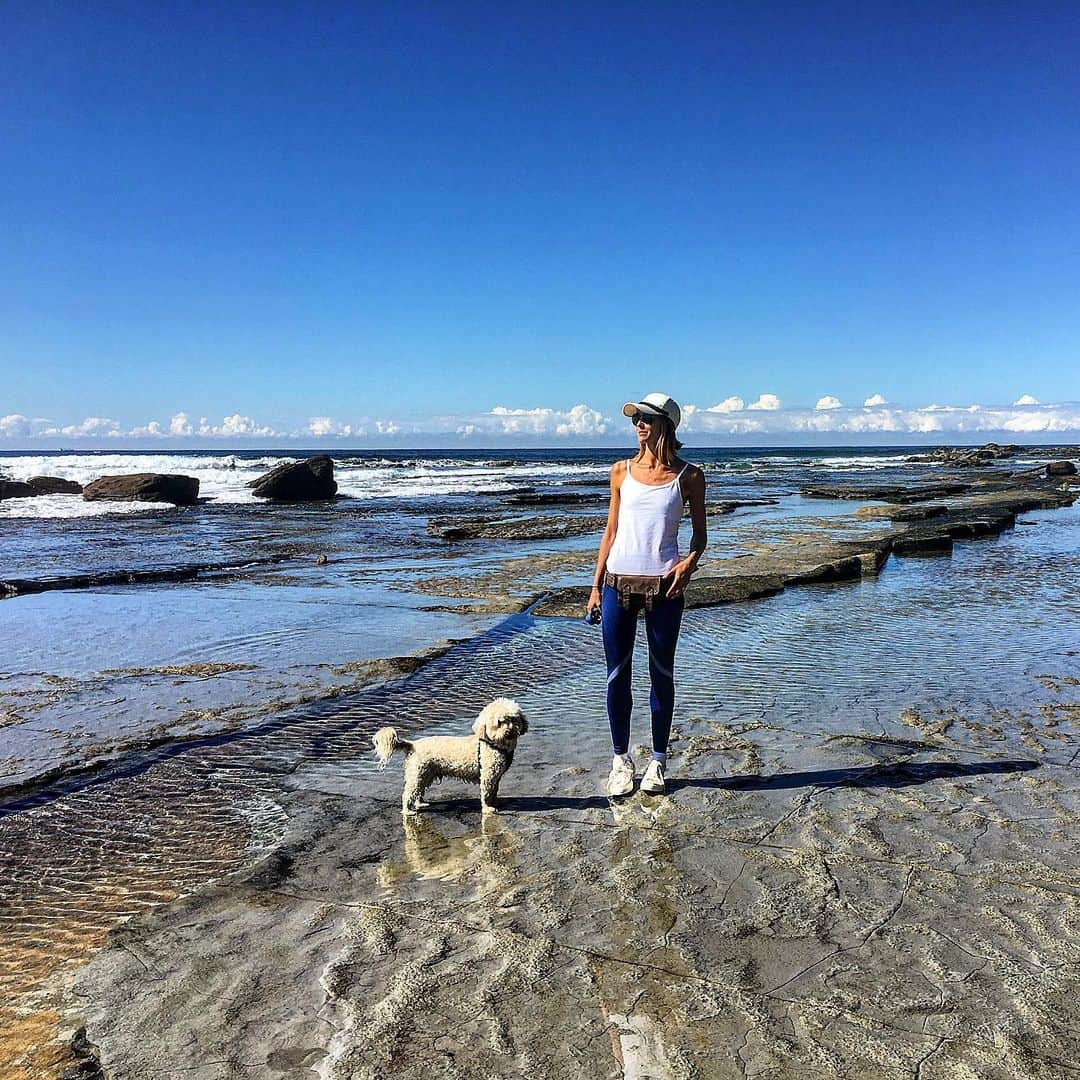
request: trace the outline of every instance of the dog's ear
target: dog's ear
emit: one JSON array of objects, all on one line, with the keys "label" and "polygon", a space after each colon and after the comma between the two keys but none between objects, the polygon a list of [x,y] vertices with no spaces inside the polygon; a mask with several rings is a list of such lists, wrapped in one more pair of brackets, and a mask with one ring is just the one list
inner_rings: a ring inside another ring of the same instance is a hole
[{"label": "dog's ear", "polygon": [[472,728],[473,734],[479,737],[485,735],[487,730],[486,723],[486,710],[483,710],[477,717],[473,723]]},{"label": "dog's ear", "polygon": [[525,714],[519,711],[516,715],[515,720],[516,725],[520,734],[525,734],[528,730],[528,722]]}]

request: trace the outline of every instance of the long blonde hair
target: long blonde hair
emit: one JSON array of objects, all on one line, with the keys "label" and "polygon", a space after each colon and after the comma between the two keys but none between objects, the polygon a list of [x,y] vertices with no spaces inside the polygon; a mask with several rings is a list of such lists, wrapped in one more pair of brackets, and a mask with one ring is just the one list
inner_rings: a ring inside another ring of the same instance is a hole
[{"label": "long blonde hair", "polygon": [[[667,417],[656,417],[656,421],[660,426],[660,432],[657,438],[654,452],[657,459],[666,467],[670,467],[676,458],[679,450],[683,447],[683,443],[676,438],[674,426]],[[639,459],[643,456],[644,448],[638,454]]]}]

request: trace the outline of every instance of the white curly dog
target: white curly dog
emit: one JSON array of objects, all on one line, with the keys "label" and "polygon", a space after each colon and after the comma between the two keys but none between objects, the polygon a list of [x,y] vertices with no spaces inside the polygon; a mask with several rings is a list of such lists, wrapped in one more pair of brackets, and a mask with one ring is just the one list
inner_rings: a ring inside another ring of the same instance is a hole
[{"label": "white curly dog", "polygon": [[382,727],[372,738],[380,768],[384,768],[394,753],[400,750],[405,756],[405,779],[402,800],[402,812],[409,815],[428,805],[422,801],[426,789],[433,783],[446,777],[454,777],[480,784],[483,813],[495,813],[499,782],[511,765],[518,738],[528,730],[527,720],[517,703],[507,698],[499,698],[486,705],[473,724],[473,734],[468,736],[434,736],[412,741],[399,738],[394,727]]}]

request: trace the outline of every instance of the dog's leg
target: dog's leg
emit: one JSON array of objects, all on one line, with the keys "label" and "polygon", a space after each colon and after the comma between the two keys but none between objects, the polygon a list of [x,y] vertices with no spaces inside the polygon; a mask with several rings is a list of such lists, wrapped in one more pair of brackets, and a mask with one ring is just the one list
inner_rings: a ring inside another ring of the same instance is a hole
[{"label": "dog's leg", "polygon": [[405,765],[404,785],[402,799],[402,814],[412,814],[416,812],[423,792],[421,786],[420,769],[415,756],[410,756]]},{"label": "dog's leg", "polygon": [[481,760],[480,781],[482,814],[498,813],[498,788],[503,772],[499,765],[491,761],[488,755],[484,755]]}]

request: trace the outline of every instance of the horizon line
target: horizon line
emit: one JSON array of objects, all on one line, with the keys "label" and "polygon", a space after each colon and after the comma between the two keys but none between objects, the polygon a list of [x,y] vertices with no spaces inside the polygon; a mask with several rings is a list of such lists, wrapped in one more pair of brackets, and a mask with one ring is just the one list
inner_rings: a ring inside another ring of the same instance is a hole
[{"label": "horizon line", "polygon": [[[145,453],[154,451],[200,453],[266,453],[283,450],[332,456],[336,453],[390,453],[437,452],[504,453],[515,450],[540,451],[607,451],[633,449],[627,444],[603,444],[573,445],[562,444],[499,446],[430,445],[424,446],[327,446],[272,445],[250,446],[225,445],[171,446],[137,446],[27,447],[0,448],[0,455],[29,455],[47,453]],[[999,442],[992,440],[975,443],[943,440],[927,441],[899,443],[856,442],[834,443],[774,443],[683,444],[686,450],[793,450],[868,449],[877,450],[946,447],[976,449],[988,446],[1028,448],[1059,448],[1080,449],[1080,442]]]}]

